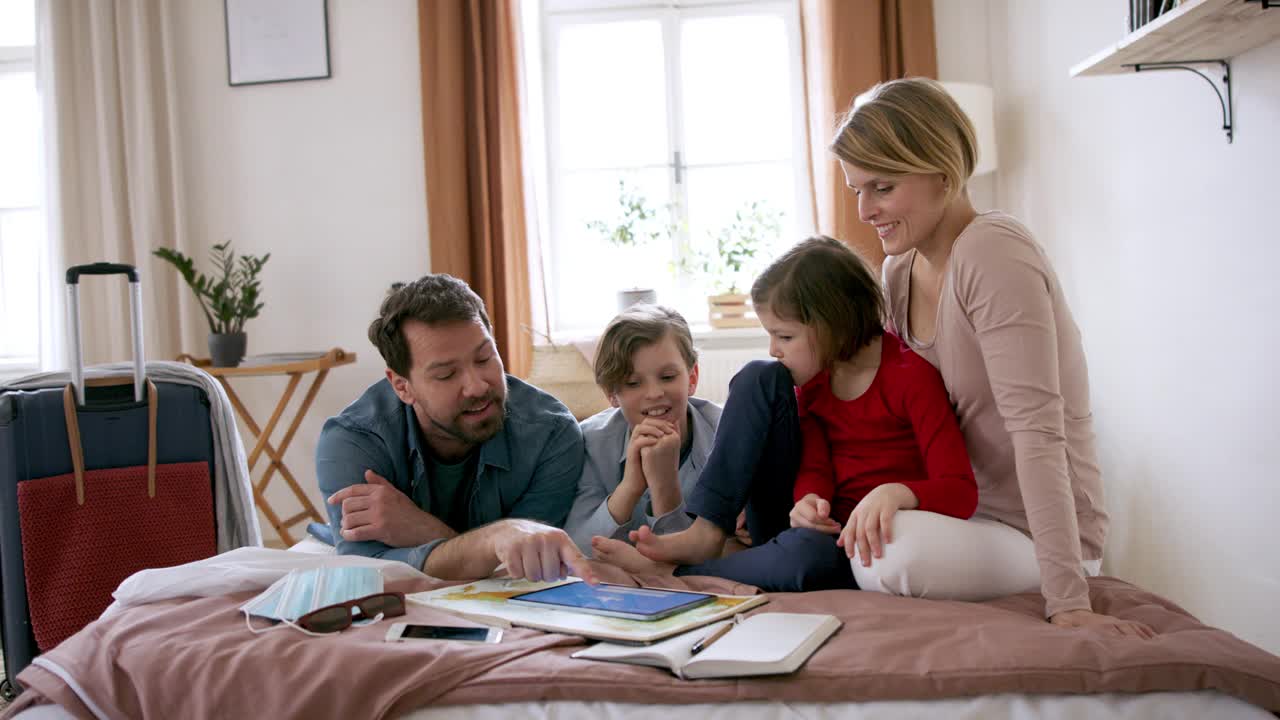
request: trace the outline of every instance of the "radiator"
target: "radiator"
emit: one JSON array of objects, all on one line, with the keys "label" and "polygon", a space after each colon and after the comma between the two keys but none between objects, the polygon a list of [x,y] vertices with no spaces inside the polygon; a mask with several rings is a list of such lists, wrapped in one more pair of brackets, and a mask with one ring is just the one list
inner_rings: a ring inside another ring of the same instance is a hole
[{"label": "radiator", "polygon": [[696,343],[699,349],[699,381],[695,396],[723,405],[727,397],[729,382],[733,375],[749,361],[759,359],[769,359],[766,341],[761,338],[758,346],[715,347],[711,342],[704,340]]}]

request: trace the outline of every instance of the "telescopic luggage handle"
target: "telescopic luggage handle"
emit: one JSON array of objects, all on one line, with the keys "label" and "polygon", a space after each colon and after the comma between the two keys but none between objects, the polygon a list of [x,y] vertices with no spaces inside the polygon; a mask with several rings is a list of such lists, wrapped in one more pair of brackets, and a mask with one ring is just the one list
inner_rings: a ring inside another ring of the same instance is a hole
[{"label": "telescopic luggage handle", "polygon": [[134,398],[136,402],[143,402],[145,379],[145,368],[143,352],[143,336],[141,290],[138,272],[133,265],[101,262],[91,264],[73,266],[66,271],[68,316],[70,328],[70,338],[72,351],[71,380],[79,406],[85,405],[84,369],[81,340],[78,288],[80,275],[106,275],[125,274],[129,282],[134,365]]},{"label": "telescopic luggage handle", "polygon": [[97,263],[80,265],[69,268],[66,273],[66,280],[68,285],[78,284],[80,275],[101,275],[126,274],[130,283],[139,283],[139,277],[135,267],[131,265],[102,262]]}]

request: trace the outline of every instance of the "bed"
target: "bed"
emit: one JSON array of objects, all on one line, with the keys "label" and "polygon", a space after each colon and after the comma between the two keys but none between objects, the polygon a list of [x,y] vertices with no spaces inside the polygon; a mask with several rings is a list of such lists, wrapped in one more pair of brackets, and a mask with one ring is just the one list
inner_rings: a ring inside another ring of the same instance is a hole
[{"label": "bed", "polygon": [[[661,714],[668,720],[904,720],[911,718],[946,718],[950,720],[1182,720],[1255,720],[1275,720],[1273,715],[1242,700],[1211,691],[1173,693],[1077,695],[1049,695],[1037,696],[1012,694],[932,701],[883,701],[840,703],[729,703],[664,706]],[[404,720],[509,720],[513,717],[542,718],[561,720],[653,720],[654,704],[558,701],[554,702],[489,704],[420,709],[403,716]],[[76,716],[55,704],[34,706],[15,716],[23,720],[73,720]]]},{"label": "bed", "polygon": [[[776,718],[899,718],[929,716],[968,718],[1265,718],[1280,708],[1280,659],[1227,633],[1205,626],[1168,601],[1114,578],[1091,578],[1091,599],[1099,610],[1149,623],[1161,633],[1155,640],[1145,641],[1060,629],[1042,621],[1040,596],[1029,593],[982,603],[928,601],[849,591],[773,595],[759,611],[828,612],[840,616],[845,626],[795,674],[784,677],[684,682],[659,669],[571,659],[582,639],[515,628],[497,645],[385,644],[385,626],[353,628],[334,637],[308,638],[289,630],[252,636],[235,608],[256,591],[164,601],[125,609],[98,621],[40,659],[19,678],[28,689],[5,714],[25,720],[54,717],[408,717],[417,720],[477,719],[519,716],[555,718],[650,718],[659,704],[665,720],[760,720]],[[602,566],[605,579],[740,594],[752,589],[717,579],[632,577]],[[407,621],[439,624],[464,622],[433,609],[411,605]],[[392,583],[393,589],[416,590],[441,585],[425,579]]]}]

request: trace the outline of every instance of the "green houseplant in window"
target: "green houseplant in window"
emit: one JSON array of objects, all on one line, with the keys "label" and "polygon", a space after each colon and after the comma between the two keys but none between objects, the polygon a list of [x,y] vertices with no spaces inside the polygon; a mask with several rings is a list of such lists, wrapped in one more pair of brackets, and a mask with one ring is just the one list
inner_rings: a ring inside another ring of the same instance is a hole
[{"label": "green houseplant in window", "polygon": [[152,253],[174,266],[195,294],[210,327],[209,347],[212,364],[217,367],[233,367],[238,365],[246,353],[247,341],[244,326],[248,320],[257,317],[264,304],[260,301],[261,285],[258,276],[270,256],[237,255],[230,247],[230,240],[213,246],[209,255],[215,268],[212,276],[196,271],[193,259],[172,248],[159,248]]},{"label": "green houseplant in window", "polygon": [[765,201],[747,201],[736,211],[733,219],[710,238],[713,244],[713,250],[694,250],[686,246],[678,264],[684,272],[694,275],[701,284],[713,293],[708,296],[709,322],[713,328],[752,327],[760,324],[750,308],[750,299],[747,292],[762,261],[767,260],[761,253],[776,245],[781,236],[782,213],[772,208]]},{"label": "green houseplant in window", "polygon": [[[657,240],[670,237],[672,230],[669,224],[660,219],[660,211],[650,206],[649,201],[638,189],[628,184],[627,179],[619,179],[617,207],[614,217],[608,220],[595,220],[587,223],[587,228],[615,247],[636,253],[639,249]],[[651,288],[636,284],[631,287],[618,290],[617,303],[619,313],[637,303],[656,303],[656,292]]]}]

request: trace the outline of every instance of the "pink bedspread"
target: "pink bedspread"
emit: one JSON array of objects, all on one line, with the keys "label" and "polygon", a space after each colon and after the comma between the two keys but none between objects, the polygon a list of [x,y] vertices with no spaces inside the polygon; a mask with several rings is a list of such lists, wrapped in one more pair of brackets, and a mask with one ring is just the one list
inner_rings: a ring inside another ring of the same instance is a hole
[{"label": "pink bedspread", "polygon": [[[1218,690],[1280,712],[1280,659],[1223,631],[1206,627],[1172,603],[1113,578],[1089,580],[1095,609],[1152,625],[1161,635],[1150,642],[1058,628],[1042,621],[1043,600],[1035,593],[980,603],[925,601],[849,591],[775,595],[758,611],[825,612],[840,616],[845,626],[794,675],[770,678],[682,681],[659,669],[571,659],[568,655],[584,643],[580,638],[520,629],[508,630],[501,644],[385,643],[386,623],[314,639],[287,629],[252,636],[235,608],[252,594],[174,601],[131,609],[94,623],[44,656],[74,680],[83,697],[53,671],[33,665],[18,677],[27,690],[3,717],[39,702],[56,702],[79,717],[91,718],[90,703],[108,717],[393,717],[426,705],[568,700],[676,703],[765,700],[822,702],[944,698],[996,693],[1077,693]],[[665,579],[668,586],[741,593],[751,589],[707,578]],[[411,605],[407,621],[420,623],[471,624],[430,609]]]}]

